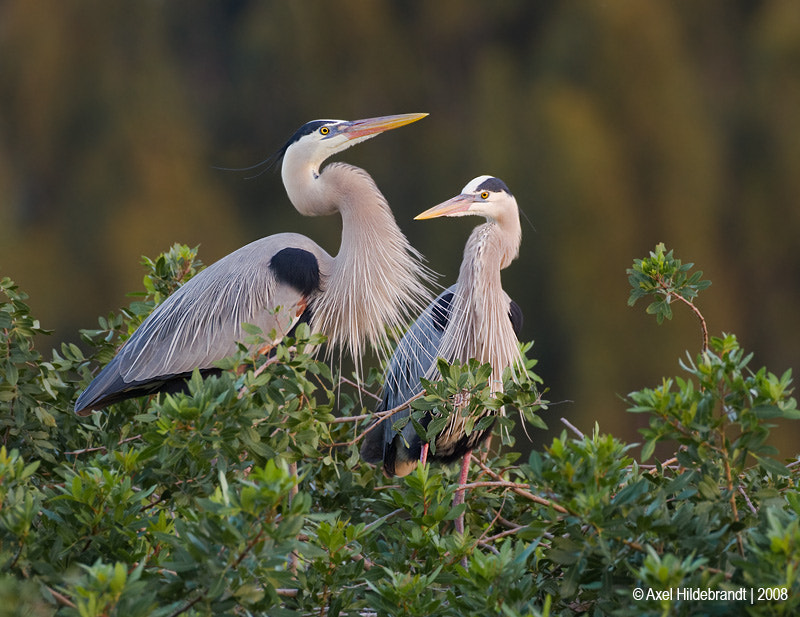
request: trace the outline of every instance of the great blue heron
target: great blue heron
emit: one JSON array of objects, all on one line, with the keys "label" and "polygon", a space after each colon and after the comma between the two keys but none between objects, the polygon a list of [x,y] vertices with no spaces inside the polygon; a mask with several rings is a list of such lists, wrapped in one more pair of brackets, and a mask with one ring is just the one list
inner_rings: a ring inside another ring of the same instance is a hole
[{"label": "great blue heron", "polygon": [[[419,378],[435,379],[438,374],[436,364],[438,357],[450,362],[464,362],[472,358],[492,365],[491,386],[493,394],[501,392],[503,371],[510,366],[518,374],[524,374],[524,363],[519,349],[518,338],[522,323],[522,309],[503,291],[500,272],[517,257],[521,239],[521,229],[517,202],[503,181],[492,176],[480,176],[469,182],[459,195],[418,215],[415,219],[480,215],[488,221],[474,229],[467,242],[457,282],[442,293],[429,305],[401,340],[388,366],[379,411],[397,408],[422,391]],[[406,409],[382,421],[383,427],[376,427],[366,435],[361,451],[364,460],[375,463],[382,462],[385,472],[391,476],[403,476],[413,471],[426,449],[410,422],[398,433],[392,426],[411,412]],[[466,434],[464,417],[456,410],[451,416],[448,424],[437,437],[431,459],[447,463],[464,457],[460,484],[465,484],[470,452],[490,434],[491,428]],[[426,428],[432,418],[429,414],[420,422]]]},{"label": "great blue heron", "polygon": [[365,344],[386,349],[388,331],[402,327],[432,298],[425,286],[432,276],[397,225],[386,200],[367,171],[338,161],[321,168],[322,163],[334,154],[385,131],[417,121],[428,114],[407,114],[354,121],[318,120],[304,124],[275,155],[282,163],[282,179],[292,205],[304,216],[342,215],[342,237],[339,253],[333,257],[307,237],[293,233],[282,233],[262,238],[235,251],[197,274],[155,309],[79,397],[75,405],[76,412],[83,415],[118,401],[159,391],[182,389],[188,376],[196,368],[206,374],[216,372],[215,363],[236,351],[236,343],[246,338],[242,323],[255,324],[268,336],[274,329],[277,341],[303,320],[328,337],[329,345],[348,351],[358,367]]}]

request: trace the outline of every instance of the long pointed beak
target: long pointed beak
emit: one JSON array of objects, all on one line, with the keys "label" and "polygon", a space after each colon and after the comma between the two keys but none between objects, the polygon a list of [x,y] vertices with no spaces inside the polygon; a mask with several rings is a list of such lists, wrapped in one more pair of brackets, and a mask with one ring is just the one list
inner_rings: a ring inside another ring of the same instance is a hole
[{"label": "long pointed beak", "polygon": [[353,121],[349,123],[339,131],[350,140],[361,138],[373,135],[403,126],[417,121],[429,115],[428,113],[414,113],[410,114],[391,115]]},{"label": "long pointed beak", "polygon": [[474,202],[472,195],[462,194],[448,200],[425,211],[416,216],[414,220],[423,220],[446,216],[451,216],[466,213]]}]

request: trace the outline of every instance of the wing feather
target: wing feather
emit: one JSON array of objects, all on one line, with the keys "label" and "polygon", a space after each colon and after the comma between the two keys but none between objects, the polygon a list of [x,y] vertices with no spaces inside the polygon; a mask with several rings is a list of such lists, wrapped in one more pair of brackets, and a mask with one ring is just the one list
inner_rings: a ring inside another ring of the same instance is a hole
[{"label": "wing feather", "polygon": [[232,354],[236,349],[236,343],[246,337],[242,323],[258,325],[266,338],[275,330],[275,344],[291,329],[307,306],[307,298],[298,290],[277,279],[270,265],[273,255],[288,247],[298,248],[314,254],[323,280],[330,270],[332,257],[311,240],[299,234],[285,233],[266,237],[249,244],[226,256],[199,273],[158,306],[125,344],[114,358],[81,395],[76,403],[76,411],[102,407],[103,401],[123,388],[159,381],[197,369],[212,369],[216,362]]},{"label": "wing feather", "polygon": [[[452,298],[457,288],[455,284],[439,295],[423,312],[406,333],[398,344],[387,368],[381,401],[376,411],[386,411],[396,408],[421,392],[420,378],[429,376],[436,363],[442,335],[450,318]],[[396,422],[410,416],[410,409],[404,409],[382,422],[382,426],[370,432],[365,439],[361,452],[365,460],[375,463],[383,461],[388,473],[394,474],[395,456],[403,454],[392,450],[397,433],[393,427]],[[418,457],[420,441],[411,424],[407,424],[402,431],[404,441],[410,445],[407,456]]]},{"label": "wing feather", "polygon": [[[422,391],[421,378],[433,379],[436,375],[436,361],[442,354],[442,340],[446,329],[452,320],[459,318],[454,313],[459,305],[457,298],[459,292],[457,282],[440,294],[425,310],[407,332],[398,345],[387,368],[381,401],[375,411],[385,411],[395,409]],[[368,462],[374,463],[383,462],[386,474],[403,476],[412,470],[420,456],[422,442],[411,424],[407,424],[399,434],[393,427],[396,422],[410,416],[411,409],[403,409],[382,422],[382,426],[370,432],[366,437],[361,450],[362,457]],[[517,334],[522,322],[521,308],[504,293],[504,302],[508,307],[508,317]],[[428,418],[423,418],[422,425],[426,427]],[[444,358],[452,362],[455,358]]]}]

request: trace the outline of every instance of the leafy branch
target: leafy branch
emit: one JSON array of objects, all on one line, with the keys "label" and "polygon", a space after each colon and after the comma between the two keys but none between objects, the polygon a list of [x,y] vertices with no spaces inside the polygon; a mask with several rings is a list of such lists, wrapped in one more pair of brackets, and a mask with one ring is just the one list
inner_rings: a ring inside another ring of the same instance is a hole
[{"label": "leafy branch", "polygon": [[647,314],[654,314],[659,324],[665,319],[671,319],[673,315],[671,305],[672,301],[677,299],[686,305],[699,320],[702,333],[702,351],[708,350],[709,339],[706,321],[694,302],[699,292],[710,286],[710,281],[701,279],[702,270],[689,274],[694,263],[684,264],[673,256],[673,251],[666,252],[665,244],[659,243],[646,259],[634,259],[634,266],[627,270],[631,287],[628,305],[632,306],[641,298],[648,296],[657,297],[646,309]]},{"label": "leafy branch", "polygon": [[[676,299],[690,308],[703,327],[703,350],[679,363],[683,373],[629,394],[630,411],[645,420],[641,450],[599,430],[581,430],[564,420],[567,429],[525,457],[512,448],[516,413],[496,418],[504,437],[500,451],[472,458],[474,472],[464,504],[453,507],[457,469],[425,464],[404,478],[384,478],[380,469],[361,462],[358,448],[382,372],[374,370],[360,383],[337,377],[313,353],[321,340],[303,327],[272,350],[279,361],[266,361],[246,345],[224,362],[220,376],[190,378],[185,392],[128,400],[79,420],[72,412],[73,399],[153,306],[196,271],[196,252],[180,245],[147,264],[141,302],[100,320],[98,330],[84,332],[84,349],[66,344],[46,359],[32,343],[44,331],[28,310],[23,293],[7,278],[0,285],[0,598],[12,613],[93,617],[108,615],[376,615],[427,615],[502,614],[508,617],[595,614],[690,615],[707,607],[680,601],[634,600],[631,589],[770,587],[787,599],[745,607],[755,617],[800,611],[800,463],[779,458],[769,439],[773,423],[799,420],[790,369],[777,374],[756,366],[732,333],[710,338],[696,295],[709,284],[660,245],[630,270],[631,300],[653,295],[648,311],[663,323]],[[503,394],[491,393],[488,366],[473,362],[439,366],[442,379],[430,381],[411,405],[412,423],[432,411],[436,417],[422,431],[427,439],[453,413],[517,408],[528,427],[541,428],[547,405],[535,373],[517,380],[504,376]],[[464,534],[453,533],[455,519],[464,514]],[[486,429],[491,420],[475,420],[470,430]],[[391,419],[399,409],[385,412],[378,419]]]}]

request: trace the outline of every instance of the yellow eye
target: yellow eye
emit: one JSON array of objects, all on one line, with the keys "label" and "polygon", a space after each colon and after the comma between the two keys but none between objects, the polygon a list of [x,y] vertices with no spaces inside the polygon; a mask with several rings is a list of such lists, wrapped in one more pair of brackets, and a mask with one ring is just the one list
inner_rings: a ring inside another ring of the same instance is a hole
[{"label": "yellow eye", "polygon": [[483,199],[485,200],[489,198],[489,192],[487,191],[482,191],[480,195],[481,199]]},{"label": "yellow eye", "polygon": [[320,128],[320,134],[325,135],[329,134],[330,130],[327,126],[324,126]]}]

